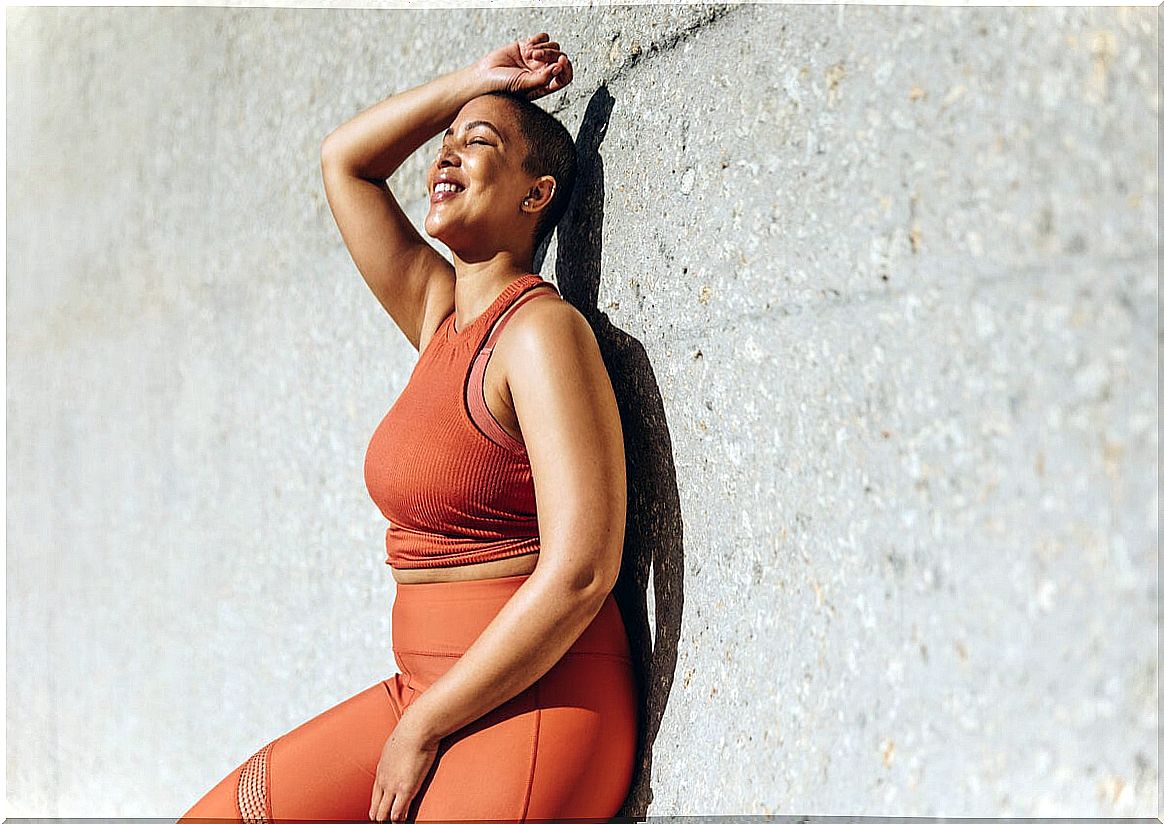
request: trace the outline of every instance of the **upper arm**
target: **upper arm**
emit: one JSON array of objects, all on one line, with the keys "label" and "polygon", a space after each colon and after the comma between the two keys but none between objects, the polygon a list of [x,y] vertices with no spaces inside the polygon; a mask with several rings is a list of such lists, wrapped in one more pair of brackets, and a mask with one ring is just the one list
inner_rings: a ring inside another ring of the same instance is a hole
[{"label": "upper arm", "polygon": [[327,200],[343,239],[358,270],[377,299],[417,350],[453,307],[455,278],[453,268],[416,230],[395,199],[386,182],[361,178],[333,156],[325,139],[321,152],[321,168]]},{"label": "upper arm", "polygon": [[509,370],[507,378],[533,476],[542,552],[534,575],[559,576],[575,589],[589,589],[603,598],[617,578],[621,562],[626,516],[626,471],[622,428],[613,388],[593,332],[586,318],[565,300],[534,301],[507,327],[513,362],[519,365]]}]

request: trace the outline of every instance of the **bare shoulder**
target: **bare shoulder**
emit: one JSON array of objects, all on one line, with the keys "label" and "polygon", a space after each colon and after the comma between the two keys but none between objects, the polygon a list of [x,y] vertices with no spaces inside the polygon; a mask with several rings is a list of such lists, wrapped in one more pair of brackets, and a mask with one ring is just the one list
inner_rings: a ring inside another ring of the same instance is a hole
[{"label": "bare shoulder", "polygon": [[505,328],[505,380],[511,406],[518,420],[531,460],[541,451],[544,456],[553,441],[567,437],[576,441],[580,447],[592,448],[596,438],[621,445],[617,406],[610,377],[592,327],[584,315],[564,299],[547,298],[526,303]]},{"label": "bare shoulder", "polygon": [[507,363],[516,366],[528,364],[537,368],[569,369],[573,366],[604,367],[596,338],[589,322],[579,310],[563,298],[551,295],[540,299],[533,299],[522,305],[509,322],[497,346],[498,354],[502,355]]}]

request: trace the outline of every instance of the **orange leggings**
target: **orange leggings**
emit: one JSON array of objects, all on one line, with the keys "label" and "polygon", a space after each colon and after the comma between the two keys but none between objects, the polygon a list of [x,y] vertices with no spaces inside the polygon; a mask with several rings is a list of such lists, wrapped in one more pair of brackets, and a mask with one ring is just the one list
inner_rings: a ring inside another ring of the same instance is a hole
[{"label": "orange leggings", "polygon": [[[492,819],[518,821],[552,818],[608,818],[616,815],[628,794],[636,756],[638,697],[626,632],[616,601],[609,595],[599,613],[559,662],[529,688],[443,740],[432,768],[411,804],[410,820]],[[182,817],[239,820],[304,819],[368,820],[373,782],[382,747],[409,703],[437,680],[473,642],[528,575],[481,580],[409,584],[398,583],[392,610],[392,649],[400,672],[367,688],[271,741],[222,779]]]}]

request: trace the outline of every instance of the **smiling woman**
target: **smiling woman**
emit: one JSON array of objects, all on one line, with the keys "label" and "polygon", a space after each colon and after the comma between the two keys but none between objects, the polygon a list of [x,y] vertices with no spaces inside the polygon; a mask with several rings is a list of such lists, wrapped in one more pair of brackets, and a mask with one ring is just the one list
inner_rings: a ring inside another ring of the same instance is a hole
[{"label": "smiling woman", "polygon": [[[572,138],[561,122],[518,94],[494,90],[464,104],[454,124],[446,130],[434,164],[429,169],[430,207],[449,202],[470,189],[482,214],[450,218],[431,207],[424,223],[428,235],[447,244],[455,253],[465,247],[461,237],[448,235],[448,226],[460,223],[462,228],[504,232],[518,236],[529,231],[521,211],[514,212],[514,206],[533,212],[531,253],[540,246],[563,215],[573,189],[576,159]],[[547,199],[544,208],[532,208],[542,195]],[[485,214],[496,219],[482,224]]]},{"label": "smiling woman", "polygon": [[[626,473],[621,424],[609,376],[588,321],[531,268],[534,252],[561,219],[574,186],[576,150],[566,127],[531,101],[571,83],[573,68],[558,44],[544,33],[497,48],[469,66],[390,97],[337,128],[322,144],[322,173],[329,204],[353,261],[376,298],[420,355],[408,383],[373,434],[365,457],[365,485],[387,520],[385,556],[396,584],[391,642],[398,671],[269,742],[227,775],[185,814],[184,819],[475,819],[610,818],[623,805],[634,771],[640,711],[625,625],[610,592],[620,570],[626,511]],[[452,266],[411,226],[385,181],[411,153],[443,130],[442,142],[426,176],[430,202],[423,229],[452,252]]]}]

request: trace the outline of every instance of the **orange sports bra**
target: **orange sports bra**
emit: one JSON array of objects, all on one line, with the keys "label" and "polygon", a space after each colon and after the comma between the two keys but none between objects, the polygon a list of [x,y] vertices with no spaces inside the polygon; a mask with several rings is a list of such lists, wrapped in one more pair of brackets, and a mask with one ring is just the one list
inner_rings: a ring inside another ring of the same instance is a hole
[{"label": "orange sports bra", "polygon": [[532,474],[523,443],[501,427],[484,401],[484,371],[497,337],[514,312],[510,312],[494,327],[495,321],[512,306],[541,295],[558,294],[556,287],[536,274],[525,274],[509,283],[485,312],[459,332],[455,332],[455,311],[445,318],[420,356],[406,386],[374,431],[366,452],[364,470],[367,491],[389,523],[386,534],[386,563],[397,569],[464,565],[538,552],[540,544]]}]

